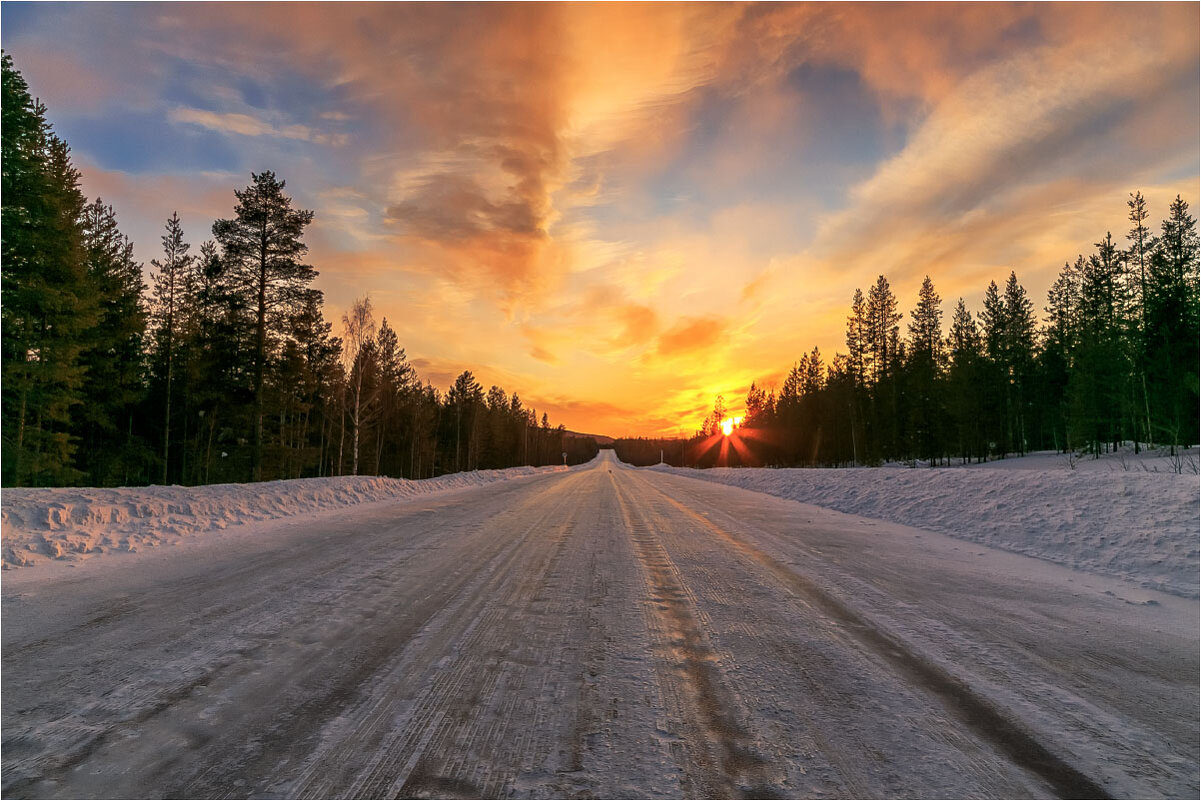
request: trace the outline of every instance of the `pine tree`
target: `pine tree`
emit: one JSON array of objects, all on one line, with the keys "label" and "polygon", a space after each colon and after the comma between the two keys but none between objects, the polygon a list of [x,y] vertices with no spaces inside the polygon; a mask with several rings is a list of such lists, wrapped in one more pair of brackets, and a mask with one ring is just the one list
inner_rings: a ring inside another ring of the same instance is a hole
[{"label": "pine tree", "polygon": [[766,409],[766,392],[752,381],[744,403],[745,411],[744,426],[751,427],[762,425]]},{"label": "pine tree", "polygon": [[903,318],[897,307],[897,301],[885,276],[880,275],[876,283],[869,291],[866,313],[867,325],[867,352],[873,379],[877,383],[889,374],[894,367],[898,357],[898,342],[899,322]]},{"label": "pine tree", "polygon": [[1123,344],[1123,309],[1125,305],[1121,264],[1111,236],[1107,237],[1096,245],[1098,252],[1088,258],[1082,275],[1079,318],[1080,329],[1069,387],[1071,415],[1070,431],[1074,446],[1085,446],[1097,456],[1103,447],[1121,441],[1123,385],[1130,373]]},{"label": "pine tree", "polygon": [[918,303],[911,315],[911,321],[908,327],[908,379],[910,423],[918,456],[929,460],[932,465],[939,454],[940,425],[944,415],[941,405],[941,384],[943,365],[943,342],[941,328],[941,301],[930,278],[926,276],[919,291]]},{"label": "pine tree", "polygon": [[799,432],[801,421],[802,374],[799,363],[794,363],[783,381],[777,400],[776,409],[776,417],[781,430],[779,445],[782,460],[788,464],[797,464],[799,451]]},{"label": "pine tree", "polygon": [[982,419],[985,407],[982,386],[982,373],[983,343],[975,320],[960,297],[953,315],[947,345],[949,351],[948,394],[951,418],[955,421],[959,457],[965,462],[973,458],[981,460],[987,455],[987,445],[983,441]]},{"label": "pine tree", "polygon": [[929,276],[926,276],[919,291],[918,303],[911,315],[911,321],[908,327],[911,356],[920,353],[926,355],[933,363],[940,364],[942,357],[942,345],[941,322],[942,317],[941,300],[937,293]]},{"label": "pine tree", "polygon": [[867,311],[868,351],[872,376],[872,411],[869,417],[868,444],[874,444],[875,449],[865,449],[871,460],[896,456],[900,450],[903,437],[902,431],[901,392],[898,370],[902,357],[898,323],[902,318],[897,301],[885,276],[880,275],[868,294]]},{"label": "pine tree", "polygon": [[[377,432],[377,447],[398,455],[404,452],[399,439],[406,434],[408,415],[405,409],[417,385],[416,375],[411,365],[407,362],[404,349],[399,346],[398,336],[385,317],[377,334],[376,349],[379,367],[380,399],[379,425]],[[377,473],[389,475],[400,475],[403,471],[399,460],[395,465],[389,464],[390,469],[382,471],[383,456],[377,452]]]},{"label": "pine tree", "polygon": [[[476,411],[483,401],[483,389],[470,371],[465,371],[457,377],[446,398],[448,406],[453,407],[455,454],[454,462],[456,472],[466,469],[471,470],[472,444],[472,433],[475,427]],[[462,435],[465,428],[468,433],[468,448],[465,461],[462,457]],[[543,432],[549,431],[548,416],[544,413],[542,419]]]},{"label": "pine tree", "polygon": [[222,259],[213,241],[201,244],[198,258],[193,261],[188,279],[191,310],[186,316],[189,322],[187,337],[192,351],[187,366],[185,397],[197,414],[196,437],[190,448],[192,473],[183,477],[186,484],[244,480],[247,465],[244,459],[229,458],[241,453],[242,434],[252,426],[253,400],[253,365],[248,366],[248,356],[254,337],[254,321],[240,277]]},{"label": "pine tree", "polygon": [[980,322],[983,334],[984,353],[991,360],[1000,364],[1005,362],[1005,339],[1006,321],[1004,303],[1000,296],[1000,291],[995,281],[990,281],[983,302],[983,309],[980,315]]},{"label": "pine tree", "polygon": [[1198,240],[1197,221],[1189,212],[1189,205],[1178,195],[1169,208],[1169,217],[1161,224],[1161,235],[1149,263],[1146,305],[1147,315],[1146,350],[1153,422],[1161,440],[1173,446],[1197,440],[1198,366],[1198,294]]},{"label": "pine tree", "polygon": [[847,375],[850,381],[850,396],[848,404],[850,438],[852,445],[852,462],[859,463],[858,443],[863,439],[866,432],[865,419],[865,393],[869,368],[868,326],[866,301],[861,290],[857,288],[852,299],[851,313],[847,321],[846,343],[848,347],[847,364]]},{"label": "pine tree", "polygon": [[1029,448],[1026,428],[1027,414],[1027,397],[1034,361],[1036,323],[1032,304],[1024,288],[1018,283],[1015,272],[1011,272],[1005,288],[1004,300],[1005,340],[1004,345],[1005,363],[1009,392],[1007,399],[1008,418],[1007,425],[1008,440],[1017,451],[1024,454]]},{"label": "pine tree", "polygon": [[[1150,257],[1155,245],[1154,236],[1145,224],[1150,215],[1145,199],[1139,191],[1131,194],[1127,204],[1129,211],[1129,220],[1132,226],[1127,236],[1130,243],[1128,262],[1132,271],[1138,271],[1131,276],[1131,298],[1134,306],[1141,310],[1145,303],[1146,288]],[[1141,319],[1140,329],[1145,328],[1145,319]]]},{"label": "pine tree", "polygon": [[798,452],[806,464],[813,465],[817,462],[822,441],[823,429],[822,421],[823,393],[825,386],[826,371],[818,348],[814,347],[807,356],[802,357],[799,367],[801,396],[800,409],[800,435],[798,443]]},{"label": "pine tree", "polygon": [[848,367],[850,374],[858,386],[865,385],[868,366],[868,332],[867,309],[863,294],[860,289],[856,289],[852,301],[852,310],[847,322],[846,343],[848,347]]},{"label": "pine tree", "polygon": [[322,475],[327,444],[326,432],[332,427],[332,418],[338,411],[334,401],[342,384],[342,370],[339,360],[341,341],[331,335],[331,324],[325,321],[322,312],[322,292],[309,289],[302,307],[294,314],[290,323],[291,336],[286,344],[280,383],[283,390],[284,405],[279,411],[286,428],[280,440],[283,459],[281,476]]},{"label": "pine tree", "polygon": [[81,389],[86,372],[81,363],[86,331],[97,321],[98,312],[94,288],[86,273],[79,219],[85,202],[67,145],[55,135],[45,117],[45,107],[31,99],[27,85],[7,54],[2,55],[0,158],[3,164],[0,218],[0,317],[3,382],[3,484],[10,485],[73,483],[79,475],[71,463],[76,448],[71,435],[72,410],[82,401]]},{"label": "pine tree", "polygon": [[1044,393],[1043,404],[1049,417],[1052,442],[1056,450],[1068,450],[1070,446],[1068,431],[1068,385],[1078,349],[1081,333],[1080,318],[1082,285],[1086,262],[1082,255],[1073,263],[1067,263],[1048,292],[1047,323],[1043,331],[1040,365]]},{"label": "pine tree", "polygon": [[1007,321],[1004,302],[996,282],[991,280],[986,291],[980,316],[981,338],[984,352],[980,368],[983,396],[985,431],[990,452],[1008,452],[1009,448],[1006,429],[1010,393],[1006,344]]},{"label": "pine tree", "polygon": [[100,305],[99,321],[88,331],[88,346],[81,361],[87,370],[83,390],[85,400],[75,421],[83,446],[79,465],[89,474],[91,484],[100,485],[145,481],[147,464],[152,457],[133,430],[134,418],[145,391],[144,339],[147,315],[143,300],[142,266],[133,260],[132,242],[119,231],[114,209],[98,198],[84,208],[81,216],[85,262]]},{"label": "pine tree", "polygon": [[308,249],[302,240],[304,230],[313,220],[313,211],[292,209],[292,200],[283,193],[286,183],[278,180],[272,171],[252,174],[252,184],[242,191],[236,191],[235,219],[214,222],[213,233],[222,248],[225,265],[237,278],[240,291],[246,295],[255,320],[253,350],[254,424],[251,476],[253,481],[262,480],[264,395],[265,375],[272,344],[270,332],[303,302],[305,290],[318,274],[313,267],[300,261]]},{"label": "pine tree", "polygon": [[719,394],[715,400],[714,408],[706,418],[702,426],[702,431],[705,436],[714,436],[721,432],[722,423],[728,415],[723,396]]},{"label": "pine tree", "polygon": [[801,392],[803,396],[815,396],[824,388],[825,371],[819,349],[815,346],[807,356],[803,357],[800,364]]},{"label": "pine tree", "polygon": [[184,241],[183,231],[177,212],[165,224],[166,231],[161,238],[164,256],[162,261],[152,260],[151,265],[156,271],[153,277],[152,314],[155,327],[155,343],[164,374],[162,484],[168,484],[170,459],[171,415],[172,395],[176,353],[180,343],[179,331],[182,315],[189,304],[188,289],[192,258],[187,252],[191,246]]},{"label": "pine tree", "polygon": [[[1128,279],[1130,301],[1132,305],[1130,340],[1132,354],[1137,370],[1137,393],[1141,406],[1144,441],[1150,442],[1153,436],[1148,388],[1146,351],[1147,325],[1146,311],[1148,271],[1150,266],[1150,257],[1155,248],[1155,238],[1145,224],[1150,215],[1146,202],[1140,191],[1131,194],[1128,202],[1129,220],[1133,226],[1127,234],[1130,245],[1126,261],[1130,268]],[[1136,454],[1138,451],[1138,436],[1135,440]]]}]

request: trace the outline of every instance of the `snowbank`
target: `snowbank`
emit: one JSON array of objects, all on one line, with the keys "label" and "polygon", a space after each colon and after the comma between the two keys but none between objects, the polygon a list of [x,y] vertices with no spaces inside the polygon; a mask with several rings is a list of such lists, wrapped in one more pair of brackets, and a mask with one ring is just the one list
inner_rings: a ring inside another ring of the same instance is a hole
[{"label": "snowbank", "polygon": [[561,466],[536,468],[527,467],[459,473],[419,481],[374,477],[340,477],[285,480],[252,484],[226,484],[197,487],[165,486],[104,489],[97,488],[5,489],[0,496],[0,562],[6,568],[30,565],[48,559],[77,558],[107,551],[133,551],[233,525],[330,510],[366,502],[400,499],[567,469]]},{"label": "snowbank", "polygon": [[1196,475],[1140,472],[1079,472],[1066,469],[1066,465],[1058,470],[1020,469],[804,469],[716,468],[704,470],[659,466],[648,468],[748,489],[853,514],[940,532],[954,537],[1032,556],[1092,573],[1128,579],[1148,588],[1197,599],[1199,586],[1199,538],[1201,493]]},{"label": "snowbank", "polygon": [[[1035,451],[1022,456],[1010,456],[981,463],[957,464],[949,465],[960,469],[1073,471],[1078,472],[1124,472],[1199,475],[1201,471],[1201,450],[1197,446],[1176,449],[1175,455],[1166,446],[1142,447],[1136,455],[1133,444],[1126,442],[1120,449],[1095,457],[1091,455],[1070,455],[1055,451]],[[915,464],[908,462],[888,462],[883,467],[909,469],[915,466],[930,466],[920,461]]]}]

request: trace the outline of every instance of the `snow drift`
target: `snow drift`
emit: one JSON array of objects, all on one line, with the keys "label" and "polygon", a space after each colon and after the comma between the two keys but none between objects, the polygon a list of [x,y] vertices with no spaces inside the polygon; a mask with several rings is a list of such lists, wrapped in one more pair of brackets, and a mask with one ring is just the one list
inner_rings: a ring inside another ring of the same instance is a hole
[{"label": "snow drift", "polygon": [[1089,472],[985,468],[851,469],[676,468],[659,465],[652,469],[743,488],[848,513],[935,531],[970,541],[1031,556],[1092,573],[1123,578],[1142,586],[1190,598],[1199,597],[1199,488],[1197,476],[1139,472]]},{"label": "snow drift", "polygon": [[109,551],[134,552],[208,531],[246,523],[273,520],[300,514],[320,512],[361,503],[401,499],[567,469],[561,466],[465,472],[417,481],[376,477],[339,477],[284,480],[254,484],[225,484],[194,487],[170,486],[102,489],[98,488],[5,489],[0,497],[0,562],[6,568],[30,565],[48,559],[74,558]]}]

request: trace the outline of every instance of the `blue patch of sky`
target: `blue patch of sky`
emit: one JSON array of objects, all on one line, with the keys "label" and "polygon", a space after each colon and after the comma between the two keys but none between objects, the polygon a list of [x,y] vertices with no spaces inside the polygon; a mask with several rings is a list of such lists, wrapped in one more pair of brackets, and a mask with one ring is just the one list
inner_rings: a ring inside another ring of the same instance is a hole
[{"label": "blue patch of sky", "polygon": [[133,173],[181,172],[191,170],[220,171],[241,169],[242,160],[224,135],[195,126],[172,125],[159,111],[143,112],[124,111],[112,117],[92,117],[70,116],[55,123],[55,129],[76,151],[97,163],[101,168]]},{"label": "blue patch of sky", "polygon": [[4,38],[10,41],[38,28],[45,16],[46,8],[52,4],[46,4],[15,2],[4,2],[0,7],[0,21],[4,30]]},{"label": "blue patch of sky", "polygon": [[243,100],[246,104],[253,107],[262,109],[268,107],[268,94],[260,83],[246,76],[242,76],[236,80],[235,85]]},{"label": "blue patch of sky", "polygon": [[902,123],[885,121],[876,95],[864,84],[856,72],[831,65],[805,64],[790,72],[785,84],[798,106],[789,128],[781,128],[764,137],[758,134],[747,146],[757,148],[744,173],[733,180],[709,181],[708,165],[722,162],[728,148],[738,146],[740,126],[746,124],[739,99],[708,87],[701,94],[685,147],[657,172],[644,178],[643,196],[634,201],[624,195],[620,202],[589,208],[588,217],[605,226],[650,216],[675,215],[701,222],[716,208],[744,203],[786,203],[803,199],[829,211],[846,206],[848,190],[874,173],[880,163],[902,149],[907,134]]},{"label": "blue patch of sky", "polygon": [[804,116],[803,147],[798,155],[809,171],[827,166],[848,167],[876,165],[885,155],[886,130],[876,97],[863,83],[857,72],[837,67],[805,63],[793,70],[787,77],[787,85],[795,91]]},{"label": "blue patch of sky", "polygon": [[214,92],[214,88],[229,80],[230,76],[225,70],[196,64],[182,59],[169,59],[163,66],[167,74],[159,93],[165,107],[169,108],[181,106],[217,112],[226,111],[225,104]]},{"label": "blue patch of sky", "polygon": [[993,39],[990,46],[974,51],[971,67],[979,67],[990,61],[1009,57],[1014,53],[1046,43],[1046,38],[1041,22],[1035,14],[1037,10],[1032,7],[1032,13],[1015,21],[1000,31],[998,36]]}]

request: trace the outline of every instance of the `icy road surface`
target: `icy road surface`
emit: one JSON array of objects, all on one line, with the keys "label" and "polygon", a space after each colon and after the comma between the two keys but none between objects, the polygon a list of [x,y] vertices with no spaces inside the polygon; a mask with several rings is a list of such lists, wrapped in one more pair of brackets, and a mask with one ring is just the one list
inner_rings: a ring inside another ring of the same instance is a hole
[{"label": "icy road surface", "polygon": [[219,536],[150,553],[12,571],[3,579],[3,793],[5,797],[680,797],[1052,797],[1198,797],[1198,603],[934,534],[671,474],[627,468],[605,453],[585,468],[280,523],[251,537]]}]

